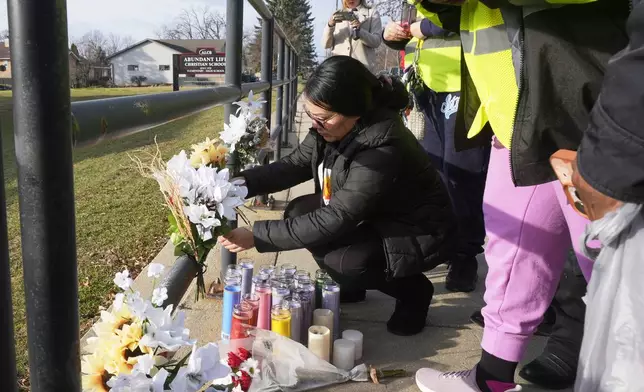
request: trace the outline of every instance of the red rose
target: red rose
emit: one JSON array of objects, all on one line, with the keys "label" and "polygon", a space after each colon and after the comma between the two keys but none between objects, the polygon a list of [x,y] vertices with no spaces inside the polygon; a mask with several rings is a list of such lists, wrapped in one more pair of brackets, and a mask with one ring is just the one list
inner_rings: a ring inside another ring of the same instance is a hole
[{"label": "red rose", "polygon": [[249,351],[242,347],[243,348],[239,348],[238,353],[239,358],[243,361],[245,361],[251,357],[251,353]]},{"label": "red rose", "polygon": [[228,358],[227,363],[228,361],[228,366],[232,368],[233,369],[237,369],[242,364],[243,360],[232,352],[228,352]]},{"label": "red rose", "polygon": [[242,370],[241,375],[240,384],[243,391],[247,392],[250,388],[252,380],[252,378],[247,372],[243,371]]}]

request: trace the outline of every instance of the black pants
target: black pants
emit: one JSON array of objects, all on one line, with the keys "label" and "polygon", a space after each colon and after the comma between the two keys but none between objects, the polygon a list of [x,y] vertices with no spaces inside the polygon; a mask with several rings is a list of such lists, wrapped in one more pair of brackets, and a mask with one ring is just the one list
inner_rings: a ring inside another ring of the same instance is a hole
[{"label": "black pants", "polygon": [[[379,290],[401,301],[410,300],[418,300],[418,296],[426,296],[427,293],[417,292],[427,286],[428,279],[422,274],[409,277],[387,280],[384,270],[386,269],[386,258],[381,238],[367,225],[361,225],[354,231],[333,242],[326,245],[308,249],[312,254],[317,264],[327,272],[344,290]],[[288,204],[284,212],[285,218],[292,218],[307,214],[321,207],[321,197],[318,193],[297,197]]]},{"label": "black pants", "polygon": [[458,223],[458,229],[459,233],[455,250],[458,254],[457,261],[469,262],[474,261],[474,257],[483,251],[483,247],[486,234],[484,225],[483,210],[483,197],[489,161],[491,145],[459,151],[455,150],[454,138],[456,111],[460,97],[460,93],[438,93],[426,87],[418,97],[419,103],[426,115],[426,131],[424,139],[419,141],[428,154],[446,186]]},{"label": "black pants", "polygon": [[555,354],[569,364],[577,366],[583,335],[584,321],[586,306],[582,299],[586,292],[587,287],[587,283],[582,273],[574,256],[570,256],[566,262],[561,280],[553,302],[553,306],[556,314],[556,320],[551,334],[546,345],[545,351]]}]

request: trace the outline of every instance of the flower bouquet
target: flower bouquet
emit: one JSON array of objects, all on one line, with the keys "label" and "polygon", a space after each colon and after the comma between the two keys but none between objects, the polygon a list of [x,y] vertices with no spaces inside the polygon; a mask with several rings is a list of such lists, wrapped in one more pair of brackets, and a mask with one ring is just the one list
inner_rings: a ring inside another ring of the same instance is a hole
[{"label": "flower bouquet", "polygon": [[192,146],[193,150],[190,155],[183,151],[171,158],[167,163],[162,160],[158,149],[151,157],[150,163],[145,164],[138,158],[133,158],[143,175],[154,179],[158,182],[166,205],[170,211],[168,218],[170,238],[175,248],[175,255],[179,256],[184,254],[193,258],[200,268],[197,277],[197,299],[205,294],[205,284],[203,276],[207,254],[216,244],[217,237],[226,234],[230,231],[229,222],[236,220],[238,207],[242,206],[248,192],[246,187],[242,186],[243,180],[231,180],[229,170],[225,168],[227,148],[207,138],[204,142]]},{"label": "flower bouquet", "polygon": [[230,153],[236,152],[238,162],[241,168],[256,162],[256,158],[259,151],[267,146],[270,138],[270,132],[267,126],[267,119],[261,116],[262,105],[267,101],[258,100],[250,90],[247,102],[242,101],[234,102],[239,108],[235,115],[230,115],[229,124],[224,124],[224,131],[220,133],[220,138],[226,145],[230,146]]},{"label": "flower bouquet", "polygon": [[[100,320],[93,328],[96,336],[88,339],[88,344],[86,348],[89,354],[82,357],[83,390],[98,392],[110,391],[115,392],[149,391],[154,392],[176,391],[185,392],[195,392],[214,380],[222,377],[230,371],[229,367],[220,362],[218,345],[210,343],[200,348],[189,337],[189,330],[184,328],[184,312],[178,311],[173,315],[173,306],[160,307],[167,296],[164,288],[154,288],[151,300],[143,299],[140,293],[131,289],[132,281],[127,270],[116,274],[114,282],[125,291],[116,295],[110,311],[102,311]],[[178,361],[170,358],[178,349],[185,346],[192,346],[191,353]],[[163,271],[163,265],[151,264],[148,270],[148,276],[158,279]]]}]

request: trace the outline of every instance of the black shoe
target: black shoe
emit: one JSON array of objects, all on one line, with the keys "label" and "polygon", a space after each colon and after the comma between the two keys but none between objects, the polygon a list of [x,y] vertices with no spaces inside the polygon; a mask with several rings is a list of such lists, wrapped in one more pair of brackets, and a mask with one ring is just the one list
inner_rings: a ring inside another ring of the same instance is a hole
[{"label": "black shoe", "polygon": [[403,336],[411,336],[420,333],[425,327],[429,307],[434,290],[432,283],[426,277],[422,276],[422,281],[420,278],[417,282],[409,282],[410,286],[405,289],[409,294],[414,294],[411,299],[405,300],[397,300],[394,312],[387,323],[387,330],[394,335]]},{"label": "black shoe", "polygon": [[550,390],[556,390],[565,389],[573,386],[576,378],[576,364],[572,365],[566,362],[555,354],[549,353],[542,353],[542,355],[523,367],[519,373],[522,378],[540,387]]},{"label": "black shoe", "polygon": [[478,279],[478,265],[475,257],[456,261],[454,261],[449,264],[449,268],[446,280],[445,287],[448,291],[455,292],[471,292],[475,290]]},{"label": "black shoe", "polygon": [[[556,316],[552,307],[549,307],[544,316],[543,320],[537,328],[534,335],[540,336],[547,337],[551,334],[554,324]],[[481,311],[476,311],[470,316],[470,320],[474,323],[481,327],[484,327],[484,318]]]},{"label": "black shoe", "polygon": [[346,290],[341,288],[340,295],[340,303],[355,303],[364,302],[366,299],[366,290]]}]

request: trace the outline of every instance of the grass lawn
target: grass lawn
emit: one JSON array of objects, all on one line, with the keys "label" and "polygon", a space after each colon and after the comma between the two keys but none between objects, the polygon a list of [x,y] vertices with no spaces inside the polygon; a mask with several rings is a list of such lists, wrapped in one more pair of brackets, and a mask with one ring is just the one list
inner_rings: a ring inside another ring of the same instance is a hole
[{"label": "grass lawn", "polygon": [[[116,140],[74,150],[77,251],[79,284],[81,331],[88,330],[102,306],[106,306],[113,295],[112,279],[115,272],[127,267],[135,275],[156,255],[167,239],[166,233],[167,227],[166,214],[157,184],[151,180],[141,177],[127,155],[140,149],[153,151],[155,135],[163,156],[167,159],[182,149],[189,149],[191,144],[201,141],[207,137],[214,138],[223,127],[223,107],[218,107],[159,127]],[[12,104],[10,91],[2,91],[0,95],[0,123],[2,127],[3,154],[7,200],[9,243],[11,255],[11,267],[17,359],[20,377],[25,385],[28,372],[25,299],[23,287],[16,171],[12,129]],[[72,100],[79,100],[170,91],[169,87],[117,88],[103,89],[97,88],[72,90]]]}]

